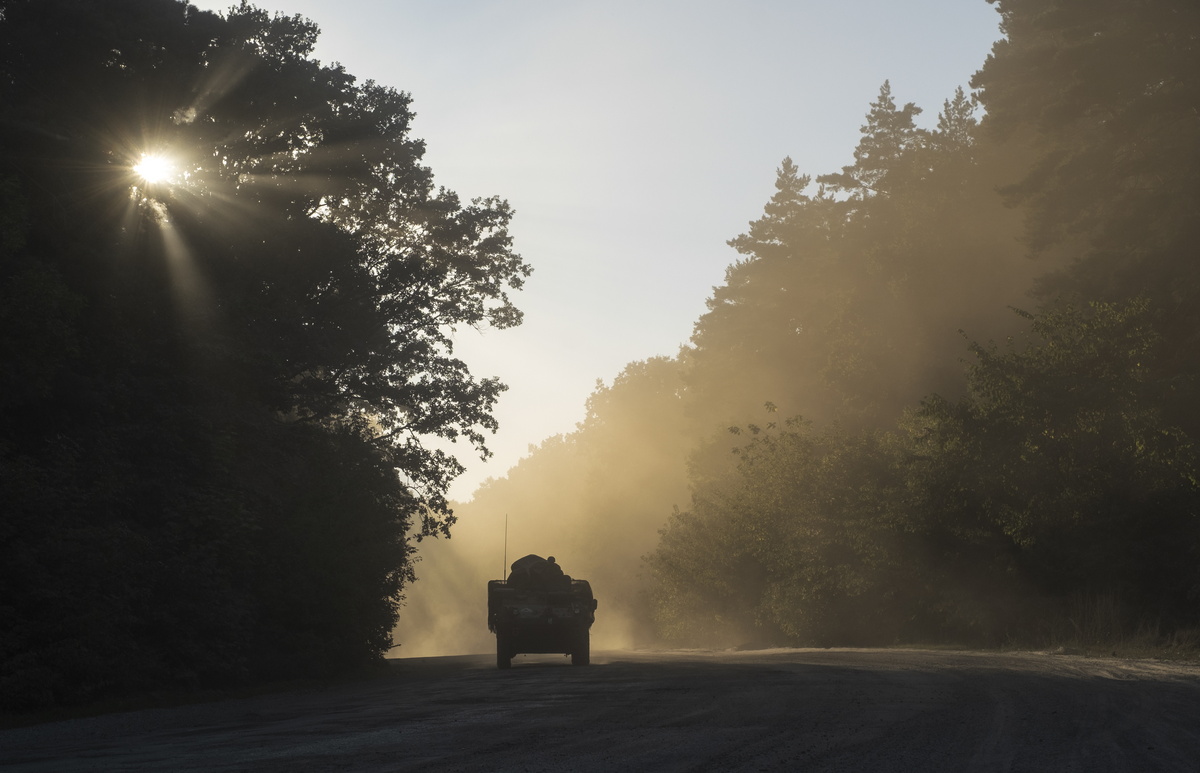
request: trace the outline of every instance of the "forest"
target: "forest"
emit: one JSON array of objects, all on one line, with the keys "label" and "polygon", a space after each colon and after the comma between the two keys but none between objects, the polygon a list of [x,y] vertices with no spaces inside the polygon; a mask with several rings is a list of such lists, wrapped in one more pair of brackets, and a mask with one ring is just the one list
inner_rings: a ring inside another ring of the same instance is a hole
[{"label": "forest", "polygon": [[[993,0],[1003,33],[983,66],[931,116],[883,85],[869,106],[850,166],[809,172],[782,158],[764,214],[728,243],[737,255],[678,354],[635,362],[595,391],[575,432],[547,439],[511,470],[452,508],[445,493],[462,466],[431,440],[462,438],[483,455],[503,384],[474,374],[452,351],[454,326],[512,327],[522,320],[510,297],[531,273],[507,234],[512,212],[500,197],[466,201],[435,185],[410,132],[410,96],[314,61],[315,24],[242,5],[222,17],[163,0],[0,0],[0,562],[0,710],[24,710],[141,690],[207,687],[366,665],[391,652],[394,626],[436,629],[437,600],[403,606],[413,580],[480,589],[477,555],[430,552],[418,573],[418,547],[511,512],[535,524],[574,575],[592,580],[613,645],[660,643],[682,646],[953,644],[999,646],[1143,635],[1166,647],[1200,641],[1200,382],[1200,261],[1200,8],[1180,0]],[[175,174],[154,181],[134,168],[152,153],[175,154]]]},{"label": "forest", "polygon": [[677,355],[632,363],[611,382],[599,384],[576,431],[548,440],[504,477],[487,483],[458,513],[467,522],[515,513],[534,522],[606,600],[596,636],[621,620],[613,645],[668,643],[683,646],[956,644],[962,646],[1106,645],[1125,640],[1194,651],[1200,640],[1200,491],[1197,487],[1200,183],[1200,7],[1172,0],[1125,3],[1066,0],[995,0],[1003,35],[980,70],[932,115],[896,96],[886,81],[867,110],[850,166],[805,172],[785,157],[761,217],[728,243],[739,254]]}]

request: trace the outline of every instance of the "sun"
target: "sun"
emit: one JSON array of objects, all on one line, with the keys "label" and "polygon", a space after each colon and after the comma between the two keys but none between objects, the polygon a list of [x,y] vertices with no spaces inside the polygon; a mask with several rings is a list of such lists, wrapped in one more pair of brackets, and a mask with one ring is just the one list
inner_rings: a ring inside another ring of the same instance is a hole
[{"label": "sun", "polygon": [[143,154],[140,160],[132,168],[135,174],[147,183],[155,184],[168,182],[174,178],[176,173],[174,165],[170,159],[165,156],[157,154]]}]

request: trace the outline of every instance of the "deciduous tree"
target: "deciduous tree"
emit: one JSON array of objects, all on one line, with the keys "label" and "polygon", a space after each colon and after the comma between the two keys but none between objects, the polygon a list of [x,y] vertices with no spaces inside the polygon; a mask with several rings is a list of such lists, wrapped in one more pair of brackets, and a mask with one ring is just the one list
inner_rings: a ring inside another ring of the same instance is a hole
[{"label": "deciduous tree", "polygon": [[[530,272],[508,238],[509,207],[498,198],[465,201],[436,185],[411,128],[410,96],[313,60],[317,26],[302,18],[269,14],[244,2],[220,17],[175,0],[1,0],[0,5],[0,291],[7,323],[0,335],[9,388],[0,397],[0,491],[7,502],[0,569],[5,618],[0,691],[12,705],[81,699],[129,687],[220,681],[265,672],[270,663],[292,672],[367,662],[386,651],[403,589],[412,576],[412,537],[447,533],[453,520],[444,493],[462,466],[428,440],[462,438],[482,455],[501,383],[473,375],[453,351],[453,330],[460,326],[510,327],[521,319],[509,296]],[[139,163],[155,155],[171,169],[145,174]]]}]

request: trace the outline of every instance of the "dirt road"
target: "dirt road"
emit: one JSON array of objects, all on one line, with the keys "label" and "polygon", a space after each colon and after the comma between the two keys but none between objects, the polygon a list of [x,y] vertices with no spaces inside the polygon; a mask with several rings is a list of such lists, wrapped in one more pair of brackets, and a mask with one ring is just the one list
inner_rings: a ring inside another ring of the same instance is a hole
[{"label": "dirt road", "polygon": [[753,652],[594,652],[592,667],[573,667],[562,656],[519,656],[510,671],[495,671],[494,655],[392,660],[394,678],[165,710],[149,710],[0,731],[0,771],[691,771],[1200,771],[1200,666],[1145,661],[1091,660],[1062,655],[969,653],[913,650],[768,650]]}]

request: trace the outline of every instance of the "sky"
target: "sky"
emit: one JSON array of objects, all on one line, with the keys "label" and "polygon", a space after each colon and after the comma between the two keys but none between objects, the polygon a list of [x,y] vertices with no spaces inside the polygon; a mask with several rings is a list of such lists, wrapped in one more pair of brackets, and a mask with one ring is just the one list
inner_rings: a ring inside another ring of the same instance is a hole
[{"label": "sky", "polygon": [[[455,351],[479,377],[497,376],[510,387],[494,411],[501,428],[488,444],[495,456],[486,464],[466,445],[450,447],[468,469],[451,489],[451,498],[465,502],[487,477],[501,477],[543,439],[573,431],[599,378],[609,384],[629,362],[678,352],[737,253],[725,244],[758,217],[774,189],[775,171],[787,155],[814,177],[850,164],[869,105],[886,79],[898,104],[913,102],[925,110],[918,123],[933,127],[943,103],[979,69],[1000,33],[998,13],[984,0],[729,0],[723,1],[617,0],[254,0],[258,8],[311,18],[322,30],[313,56],[325,63],[340,62],[350,74],[411,93],[416,114],[412,135],[424,139],[435,181],[467,199],[498,195],[514,206],[513,245],[535,271],[515,302],[526,314],[522,327],[504,331],[459,330]],[[190,0],[200,8],[224,12],[233,0]]]}]

